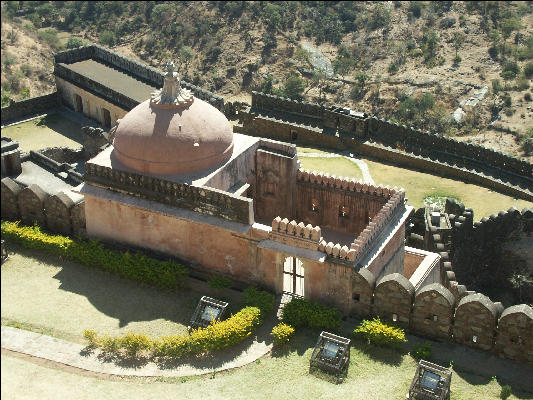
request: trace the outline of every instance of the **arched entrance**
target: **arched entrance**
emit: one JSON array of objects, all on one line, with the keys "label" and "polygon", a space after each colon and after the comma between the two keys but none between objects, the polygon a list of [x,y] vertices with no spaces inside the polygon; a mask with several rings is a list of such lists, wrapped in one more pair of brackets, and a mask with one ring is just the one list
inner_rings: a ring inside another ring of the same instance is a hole
[{"label": "arched entrance", "polygon": [[82,99],[80,95],[76,94],[74,94],[74,107],[76,112],[83,112],[83,108]]},{"label": "arched entrance", "polygon": [[110,111],[105,108],[102,108],[102,115],[103,119],[102,124],[106,127],[111,127],[111,118]]},{"label": "arched entrance", "polygon": [[304,297],[304,270],[302,261],[295,257],[287,257],[284,262],[283,271],[283,292],[292,294],[298,296]]}]

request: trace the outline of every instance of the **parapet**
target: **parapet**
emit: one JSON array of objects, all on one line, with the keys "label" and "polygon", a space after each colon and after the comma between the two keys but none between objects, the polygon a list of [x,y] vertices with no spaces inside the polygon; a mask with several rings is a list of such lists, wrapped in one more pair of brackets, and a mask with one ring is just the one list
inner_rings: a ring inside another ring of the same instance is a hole
[{"label": "parapet", "polygon": [[313,250],[317,250],[319,246],[319,242],[321,238],[321,228],[318,226],[313,226],[310,224],[305,225],[303,222],[297,222],[294,220],[290,221],[286,218],[282,219],[278,216],[272,220],[272,230],[270,234],[270,239],[286,244]]}]

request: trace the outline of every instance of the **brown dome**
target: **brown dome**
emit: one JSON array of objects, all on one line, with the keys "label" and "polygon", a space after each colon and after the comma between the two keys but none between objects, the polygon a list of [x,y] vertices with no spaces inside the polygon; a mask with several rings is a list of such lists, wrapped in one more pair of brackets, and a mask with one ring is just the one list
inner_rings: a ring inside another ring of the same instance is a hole
[{"label": "brown dome", "polygon": [[233,149],[233,137],[232,128],[227,119],[221,112],[206,102],[194,97],[191,103],[178,107],[167,107],[155,104],[150,100],[145,101],[137,106],[122,118],[117,126],[113,143],[114,147],[113,152],[117,159],[127,167],[143,173],[161,175],[187,174],[204,170],[226,161],[231,157]]}]

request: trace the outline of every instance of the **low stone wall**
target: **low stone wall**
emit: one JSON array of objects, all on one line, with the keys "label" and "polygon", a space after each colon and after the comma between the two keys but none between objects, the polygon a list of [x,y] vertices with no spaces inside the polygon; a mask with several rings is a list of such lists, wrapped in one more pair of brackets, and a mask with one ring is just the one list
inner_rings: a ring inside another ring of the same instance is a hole
[{"label": "low stone wall", "polygon": [[12,102],[9,106],[1,108],[1,123],[4,124],[21,118],[43,113],[60,105],[60,97],[57,91],[52,93],[16,102]]},{"label": "low stone wall", "polygon": [[52,194],[45,192],[40,186],[33,184],[25,188],[8,177],[1,179],[1,213],[2,219],[15,221],[20,219],[24,224],[31,225],[37,223],[38,225],[46,228],[52,232],[67,235],[71,234],[85,236],[85,228],[84,201],[75,202],[63,192]]}]

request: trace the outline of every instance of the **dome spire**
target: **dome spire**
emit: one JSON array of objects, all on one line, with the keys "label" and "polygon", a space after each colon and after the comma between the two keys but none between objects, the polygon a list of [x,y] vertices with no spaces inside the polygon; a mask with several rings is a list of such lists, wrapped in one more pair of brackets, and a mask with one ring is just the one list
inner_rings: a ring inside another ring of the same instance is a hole
[{"label": "dome spire", "polygon": [[164,75],[164,84],[162,89],[155,92],[151,95],[151,104],[152,104],[166,108],[179,108],[183,106],[191,104],[193,102],[194,98],[190,90],[182,88],[179,76],[175,69],[175,65],[170,59],[165,66],[166,72]]}]

